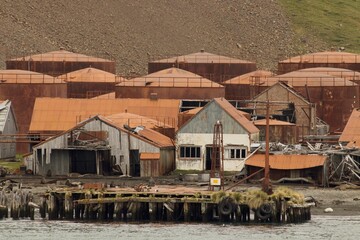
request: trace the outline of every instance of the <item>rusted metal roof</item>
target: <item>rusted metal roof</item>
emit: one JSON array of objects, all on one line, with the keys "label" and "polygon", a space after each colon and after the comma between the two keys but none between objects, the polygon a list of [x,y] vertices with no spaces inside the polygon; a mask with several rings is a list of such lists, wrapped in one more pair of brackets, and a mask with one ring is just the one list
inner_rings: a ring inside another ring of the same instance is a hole
[{"label": "rusted metal roof", "polygon": [[215,98],[214,101],[218,104],[219,104],[222,109],[223,109],[249,133],[258,133],[259,131],[259,129],[250,121],[245,117],[243,113],[239,111],[225,99],[223,98]]},{"label": "rusted metal roof", "polygon": [[288,59],[279,62],[282,63],[360,63],[360,55],[358,54],[343,52],[327,51],[329,52],[321,52],[303,55],[292,57]]},{"label": "rusted metal roof", "polygon": [[78,123],[96,115],[101,115],[105,116],[128,111],[127,112],[136,114],[151,118],[165,123],[174,127],[177,126],[177,120],[180,103],[180,100],[164,99],[153,100],[147,99],[77,99],[55,98],[36,98],[29,131],[31,132],[48,131],[64,131],[74,126]]},{"label": "rusted metal roof", "polygon": [[140,159],[143,160],[156,160],[160,159],[160,153],[152,153],[142,152],[144,153],[140,153]]},{"label": "rusted metal roof", "polygon": [[[269,121],[269,125],[274,126],[295,126],[297,125],[289,122],[283,121],[282,121],[274,119],[270,119]],[[257,126],[266,126],[266,119],[260,119],[262,120],[258,120],[254,121],[254,125]]]},{"label": "rusted metal roof", "polygon": [[318,67],[314,68],[307,68],[299,70],[299,72],[311,72],[322,73],[336,77],[343,78],[347,80],[354,81],[352,80],[359,81],[360,81],[360,72],[355,71],[348,69],[341,68],[321,67]]},{"label": "rusted metal roof", "polygon": [[304,86],[306,85],[310,87],[313,86],[356,86],[357,84],[346,79],[332,76],[327,74],[315,72],[297,71],[292,72],[267,78],[263,85],[270,86],[274,84],[278,81],[284,82],[291,86],[296,87]]},{"label": "rusted metal roof", "polygon": [[[316,167],[323,166],[328,156],[320,155],[315,155],[311,154],[305,155],[286,155],[280,154],[278,155],[269,155],[269,161],[270,169],[287,170],[291,170],[304,169]],[[259,167],[263,168],[265,165],[265,154],[254,154],[245,161],[245,165]]]},{"label": "rusted metal roof", "polygon": [[144,128],[136,133],[138,135],[146,139],[147,139],[156,144],[160,147],[173,147],[175,146],[173,140],[166,136],[160,133],[150,129]]},{"label": "rusted metal roof", "polygon": [[353,109],[352,114],[351,114],[347,123],[339,139],[339,142],[349,142],[351,146],[356,146],[360,147],[360,109]]},{"label": "rusted metal roof", "polygon": [[61,75],[58,78],[63,80],[67,82],[99,82],[104,83],[102,82],[114,83],[118,81],[121,81],[121,79],[117,78],[116,75],[102,70],[90,67],[89,67]]},{"label": "rusted metal roof", "polygon": [[238,76],[230,79],[222,83],[225,84],[236,84],[257,85],[261,84],[264,80],[265,79],[274,75],[275,74],[269,71],[262,70],[258,70],[256,71],[255,71]]},{"label": "rusted metal roof", "polygon": [[200,52],[170,58],[152,61],[152,62],[167,63],[183,63],[181,62],[190,63],[251,63],[253,62],[238,59],[219,55],[214,54],[202,51]]},{"label": "rusted metal roof", "polygon": [[22,70],[0,70],[0,84],[5,84],[3,83],[10,84],[38,84],[45,83],[43,84],[60,83],[65,83],[63,80],[47,75],[40,73],[30,71]]},{"label": "rusted metal roof", "polygon": [[94,99],[115,99],[115,92],[111,92],[111,93],[101,95],[91,98]]},{"label": "rusted metal roof", "polygon": [[128,113],[119,113],[111,115],[105,117],[116,125],[122,127],[125,125],[127,125],[133,128],[139,126],[143,126],[146,128],[150,129],[162,127],[167,128],[171,128],[171,126],[166,124],[162,121],[156,120],[142,116],[136,114]]},{"label": "rusted metal roof", "polygon": [[75,53],[64,50],[60,50],[56,51],[52,51],[47,53],[32,55],[12,59],[9,61],[38,61],[63,62],[113,62],[113,61],[105,59],[94,57],[89,56],[82,54]]},{"label": "rusted metal roof", "polygon": [[116,86],[137,86],[158,87],[206,87],[223,88],[223,86],[208,79],[204,78],[199,75],[177,68],[169,68],[145,76],[136,78],[126,81],[121,82]]}]

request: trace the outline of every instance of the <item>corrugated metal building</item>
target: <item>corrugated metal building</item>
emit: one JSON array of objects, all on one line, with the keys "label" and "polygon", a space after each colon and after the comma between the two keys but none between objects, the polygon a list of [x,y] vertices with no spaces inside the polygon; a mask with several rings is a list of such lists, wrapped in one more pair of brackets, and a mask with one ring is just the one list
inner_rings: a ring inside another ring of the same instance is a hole
[{"label": "corrugated metal building", "polygon": [[108,175],[113,173],[112,169],[117,165],[120,166],[122,173],[126,175],[146,177],[153,176],[160,176],[174,169],[175,163],[174,152],[175,147],[171,139],[155,131],[141,127],[131,128],[125,128],[115,125],[102,116],[95,116],[56,136],[52,137],[41,143],[33,147],[33,162],[32,169],[35,174],[45,175],[50,171],[52,175],[66,175],[70,173]]},{"label": "corrugated metal building", "polygon": [[[0,70],[0,97],[3,99],[9,99],[14,107],[18,128],[20,134],[27,134],[28,132],[33,110],[35,99],[38,97],[62,97],[66,98],[67,87],[65,82],[48,75],[29,71],[19,70]],[[30,151],[28,144],[17,144],[17,151],[20,153],[26,153]]]},{"label": "corrugated metal building", "polygon": [[231,78],[256,70],[256,63],[214,54],[203,51],[199,51],[201,52],[186,55],[173,57],[164,59],[158,60],[149,61],[148,66],[148,73],[153,73],[168,68],[175,67],[189,71],[199,75],[203,77],[219,83]]},{"label": "corrugated metal building", "polygon": [[278,66],[278,74],[282,74],[307,68],[322,67],[341,68],[350,69],[356,71],[360,71],[360,55],[355,53],[339,52],[332,51],[328,52],[320,52],[303,55],[292,57],[283,61],[279,61]]},{"label": "corrugated metal building", "polygon": [[67,84],[67,98],[92,98],[101,95],[110,93],[115,91],[115,85],[120,82],[126,80],[122,78],[115,75],[115,74],[91,67],[89,67],[61,75],[58,78],[66,82]]},{"label": "corrugated metal building", "polygon": [[[273,155],[269,155],[270,175],[270,179],[274,181],[284,179],[284,181],[294,179],[304,178],[314,182],[321,185],[325,184],[327,181],[327,171],[326,166],[327,156],[323,155],[316,155],[312,154],[306,155],[291,155],[275,154]],[[250,175],[265,167],[265,154],[254,154],[247,159],[245,163],[247,170],[247,174]],[[254,175],[251,179],[260,179],[264,177],[264,172],[259,173]]]},{"label": "corrugated metal building", "polygon": [[88,67],[92,67],[106,71],[115,74],[116,72],[115,66],[115,62],[110,60],[99,58],[71,52],[61,49],[62,50],[40,54],[32,55],[16,58],[10,59],[6,61],[6,69],[15,69],[32,71],[41,73],[53,76],[58,76],[67,73],[71,72]]},{"label": "corrugated metal building", "polygon": [[225,171],[240,171],[244,165],[244,160],[250,150],[250,145],[253,141],[257,141],[259,136],[259,130],[246,117],[227,101],[222,98],[216,98],[211,101],[181,127],[176,134],[176,168],[182,170],[211,170],[211,157],[213,138],[214,124],[219,120],[223,126],[223,143],[225,151],[224,168]]},{"label": "corrugated metal building", "polygon": [[[272,142],[280,142],[284,144],[294,144],[298,142],[296,124],[290,123],[285,121],[281,121],[274,119],[270,119],[269,122],[269,141]],[[258,120],[254,121],[254,125],[260,130],[259,136],[259,140],[261,141],[265,141],[266,139],[266,119],[260,119],[262,120]]]},{"label": "corrugated metal building", "polygon": [[106,116],[124,112],[136,114],[153,119],[158,122],[160,122],[170,126],[176,128],[177,124],[177,120],[180,102],[179,100],[161,99],[157,100],[145,99],[77,99],[55,98],[37,98],[35,104],[29,132],[34,133],[51,133],[56,134],[71,128],[80,122],[96,115],[101,115]]},{"label": "corrugated metal building", "polygon": [[261,70],[257,70],[252,72],[248,73],[232,78],[221,83],[225,88],[225,98],[231,100],[247,100],[251,99],[255,96],[261,92],[260,87],[265,80],[269,77],[274,76],[273,72]]},{"label": "corrugated metal building", "polygon": [[126,81],[124,81],[116,85],[116,98],[141,98],[164,99],[211,99],[217,97],[225,97],[225,90],[223,86],[217,83],[211,81],[196,74],[177,68],[170,68],[168,69],[162,70],[145,76],[136,78]]},{"label": "corrugated metal building", "polygon": [[[272,115],[277,115],[284,109],[288,108],[288,104],[294,104],[294,115],[289,117],[288,121],[295,123],[297,128],[294,136],[290,134],[293,137],[305,135],[312,135],[316,134],[316,105],[308,101],[300,94],[296,90],[289,86],[281,82],[278,82],[252,99],[256,102],[257,101],[263,102],[268,100],[271,102],[278,102],[289,103],[287,104],[270,104],[269,109],[269,113]],[[266,115],[266,110],[264,104],[255,106],[257,114],[264,116]],[[248,107],[253,107],[254,105],[252,102]]]},{"label": "corrugated metal building", "polygon": [[7,100],[5,101],[1,101],[0,99],[0,159],[13,158],[15,158],[16,154],[16,143],[14,142],[14,138],[15,138],[14,134],[17,134],[18,129],[17,126],[14,111],[12,107],[11,101]]}]

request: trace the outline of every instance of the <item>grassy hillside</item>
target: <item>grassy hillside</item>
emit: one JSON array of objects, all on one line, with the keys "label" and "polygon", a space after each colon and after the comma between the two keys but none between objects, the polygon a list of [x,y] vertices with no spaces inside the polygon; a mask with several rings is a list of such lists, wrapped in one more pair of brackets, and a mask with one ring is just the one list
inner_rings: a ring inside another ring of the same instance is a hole
[{"label": "grassy hillside", "polygon": [[340,47],[345,47],[345,51],[360,53],[360,0],[278,0],[287,13],[293,24],[294,30],[299,36],[307,35],[311,35],[320,39],[336,49]]}]

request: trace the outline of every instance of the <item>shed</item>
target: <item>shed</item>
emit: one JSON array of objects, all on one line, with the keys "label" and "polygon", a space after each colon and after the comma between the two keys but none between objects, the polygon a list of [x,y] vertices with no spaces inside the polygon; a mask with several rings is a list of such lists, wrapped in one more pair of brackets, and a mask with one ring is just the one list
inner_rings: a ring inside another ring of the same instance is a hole
[{"label": "shed", "polygon": [[309,54],[296,56],[282,61],[279,61],[278,66],[278,73],[282,74],[298,70],[307,68],[322,67],[343,68],[352,70],[356,71],[360,71],[360,55],[355,53],[342,52],[328,51],[323,52],[311,53]]},{"label": "shed", "polygon": [[256,63],[252,62],[229,57],[214,54],[206,52],[202,50],[200,52],[179,56],[172,57],[159,60],[155,60],[149,61],[148,66],[148,73],[152,73],[169,68],[174,66],[178,68],[186,70],[192,72],[210,80],[221,83],[222,82],[233,77],[241,75],[256,70]]},{"label": "shed", "polygon": [[166,69],[141,77],[136,78],[126,81],[124,81],[116,85],[116,98],[141,98],[164,99],[211,99],[217,97],[225,97],[225,90],[223,86],[198,75],[175,67]]},{"label": "shed", "polygon": [[[117,166],[121,167],[121,172],[126,175],[146,177],[151,176],[157,177],[173,170],[175,161],[174,156],[174,145],[171,139],[163,135],[152,130],[141,127],[131,128],[125,128],[115,125],[102,116],[95,116],[62,133],[50,138],[43,142],[33,147],[33,154],[34,158],[32,169],[35,174],[44,175],[50,171],[52,175],[66,175],[70,173],[108,175],[114,174],[113,169]],[[148,166],[146,165],[141,166],[141,154],[153,154],[159,156],[157,159],[152,159],[153,165]]]},{"label": "shed", "polygon": [[0,99],[0,159],[2,159],[15,158],[16,154],[16,153],[15,133],[16,135],[18,130],[17,126],[14,112],[11,101],[7,100],[5,101],[1,101]]},{"label": "shed", "polygon": [[6,69],[16,69],[32,71],[41,73],[53,76],[58,76],[67,73],[71,72],[88,67],[92,67],[106,71],[115,74],[116,72],[115,66],[115,62],[111,60],[104,59],[71,52],[62,49],[57,51],[53,51],[46,53],[31,55],[10,59],[6,61]]},{"label": "shed", "polygon": [[[296,133],[300,135],[307,135],[316,133],[316,105],[310,102],[293,88],[282,82],[278,82],[258,95],[253,98],[253,102],[262,101],[279,102],[283,102],[284,104],[270,104],[269,109],[269,113],[272,115],[279,115],[281,111],[288,108],[289,104],[293,105],[293,112],[289,115],[287,119],[282,119],[296,124]],[[255,105],[255,109],[256,113],[260,115],[265,116],[266,112],[263,105]],[[293,130],[292,130],[290,135],[295,138],[296,134],[292,136]],[[249,104],[249,107],[254,107],[254,104]],[[291,129],[294,127],[290,127]]]},{"label": "shed", "polygon": [[91,67],[89,67],[61,75],[58,78],[66,82],[67,84],[67,98],[92,98],[101,95],[110,93],[115,91],[115,84],[124,80],[120,77],[117,77],[115,74]]},{"label": "shed", "polygon": [[[297,131],[296,124],[290,123],[291,122],[282,121],[274,119],[270,119],[269,122],[269,141],[272,142],[280,142],[284,144],[294,144],[298,142],[297,135]],[[260,119],[262,120],[258,120],[254,121],[254,125],[260,130],[259,139],[261,141],[265,141],[266,139],[266,119]]]},{"label": "shed", "polygon": [[244,165],[244,160],[250,150],[250,146],[253,141],[257,141],[259,136],[259,130],[240,112],[236,108],[223,98],[215,98],[206,105],[189,120],[177,131],[176,136],[176,168],[180,170],[211,170],[211,154],[212,150],[214,125],[219,120],[223,126],[223,143],[225,156],[224,157],[224,171],[240,171]]},{"label": "shed", "polygon": [[[312,154],[302,155],[294,154],[292,155],[276,154],[273,155],[269,155],[270,177],[271,181],[289,181],[293,180],[297,181],[301,178],[308,180],[310,182],[314,182],[321,185],[327,182],[327,174],[326,165],[327,155],[318,155]],[[247,170],[248,175],[250,175],[261,169],[265,167],[265,154],[254,154],[247,159],[245,163]],[[260,179],[264,177],[264,172],[259,173],[254,175],[253,179]]]}]

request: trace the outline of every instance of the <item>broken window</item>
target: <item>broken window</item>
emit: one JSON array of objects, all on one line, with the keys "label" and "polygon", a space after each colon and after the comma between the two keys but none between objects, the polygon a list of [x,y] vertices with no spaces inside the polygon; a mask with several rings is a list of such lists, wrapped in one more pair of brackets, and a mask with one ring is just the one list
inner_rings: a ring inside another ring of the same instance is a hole
[{"label": "broken window", "polygon": [[180,158],[200,158],[201,154],[200,150],[200,146],[181,146],[180,149]]}]

